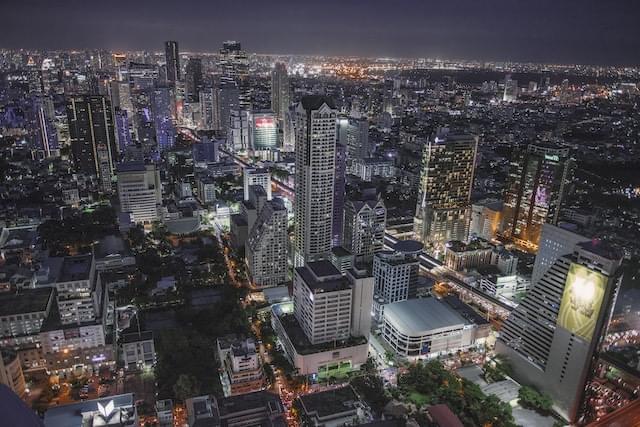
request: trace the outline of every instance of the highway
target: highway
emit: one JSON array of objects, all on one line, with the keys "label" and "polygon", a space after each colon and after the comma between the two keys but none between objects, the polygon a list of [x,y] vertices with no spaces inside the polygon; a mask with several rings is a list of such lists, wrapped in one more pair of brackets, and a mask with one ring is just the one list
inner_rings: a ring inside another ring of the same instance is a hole
[{"label": "highway", "polygon": [[[438,281],[448,282],[453,287],[460,292],[472,297],[472,299],[478,300],[480,304],[504,319],[515,308],[505,302],[483,292],[459,279],[456,272],[443,265],[443,263],[424,252],[420,256],[420,268]],[[276,178],[272,177],[272,184],[277,190],[285,195],[293,202],[294,193],[294,189]],[[243,168],[252,167],[250,163],[243,159],[221,148],[220,152],[232,158],[239,165]],[[384,243],[385,247],[390,248],[399,240],[390,235],[385,233]]]}]

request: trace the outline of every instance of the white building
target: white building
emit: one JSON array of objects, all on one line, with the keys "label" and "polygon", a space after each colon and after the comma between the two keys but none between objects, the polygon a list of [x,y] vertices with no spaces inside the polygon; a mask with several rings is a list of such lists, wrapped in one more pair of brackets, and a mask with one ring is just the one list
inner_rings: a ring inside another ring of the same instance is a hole
[{"label": "white building", "polygon": [[432,358],[466,350],[476,345],[480,338],[477,325],[464,317],[447,303],[434,298],[423,298],[396,302],[387,305],[384,310],[382,326],[382,338],[394,351],[400,357],[413,359],[420,358]]},{"label": "white building", "polygon": [[217,339],[217,355],[221,368],[220,376],[224,394],[227,398],[229,396],[250,393],[264,389],[265,385],[265,378],[262,366],[262,360],[256,346],[255,341],[251,338],[246,338],[242,339],[235,336],[228,336]]},{"label": "white building", "polygon": [[362,261],[367,262],[371,262],[375,253],[382,251],[384,243],[384,235],[385,231],[387,211],[382,198],[370,200],[348,200],[345,205],[344,212],[344,221],[343,244],[344,248],[351,252],[355,258],[356,262]]},{"label": "white building", "polygon": [[272,198],[271,175],[268,169],[249,168],[245,168],[243,178],[244,199],[245,201],[249,200],[249,190],[252,185],[256,185],[260,186],[264,189],[267,196],[267,200],[271,200]]},{"label": "white building", "polygon": [[117,186],[121,212],[125,212],[130,213],[134,222],[139,223],[150,223],[161,219],[162,203],[161,184],[159,170],[153,165],[148,165],[138,162],[118,164],[117,170],[118,182]]},{"label": "white building", "polygon": [[265,203],[262,207],[249,233],[245,247],[247,264],[252,281],[257,287],[264,287],[277,286],[287,280],[288,264],[288,248],[289,244],[287,228],[287,211],[281,199],[276,198]]},{"label": "white building", "polygon": [[102,297],[102,287],[100,281],[100,276],[96,273],[94,256],[92,254],[64,257],[60,272],[55,283],[57,291],[57,304],[62,325],[79,324],[100,320]]},{"label": "white building", "polygon": [[216,200],[216,189],[215,180],[210,177],[205,175],[198,178],[197,183],[198,200],[204,205],[209,205],[213,204]]},{"label": "white building", "polygon": [[134,371],[152,367],[156,362],[156,356],[154,340],[152,331],[144,331],[140,332],[125,333],[120,337],[121,355],[121,359],[126,370],[129,371]]},{"label": "white building", "polygon": [[173,401],[170,399],[165,399],[156,401],[155,410],[156,408],[156,416],[158,421],[159,427],[174,427],[173,405]]},{"label": "white building", "polygon": [[478,237],[490,241],[495,239],[502,226],[502,202],[494,200],[487,200],[478,203],[474,203],[471,208],[471,219],[469,231],[469,237]]},{"label": "white building", "polygon": [[305,263],[328,258],[331,249],[335,167],[336,137],[336,112],[332,98],[321,96],[305,96],[296,108],[295,142],[296,146],[295,151],[296,158],[295,171],[294,266],[303,266]]}]

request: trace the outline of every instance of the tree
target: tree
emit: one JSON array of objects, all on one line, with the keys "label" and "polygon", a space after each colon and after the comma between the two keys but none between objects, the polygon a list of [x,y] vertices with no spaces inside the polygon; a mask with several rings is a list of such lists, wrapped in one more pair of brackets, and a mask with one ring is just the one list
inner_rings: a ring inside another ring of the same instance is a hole
[{"label": "tree", "polygon": [[546,394],[541,393],[532,387],[528,386],[522,386],[518,393],[519,402],[523,407],[535,410],[543,414],[547,414],[551,412],[553,404],[551,397]]},{"label": "tree", "polygon": [[173,387],[174,394],[177,399],[183,401],[191,397],[199,395],[200,391],[200,387],[196,378],[190,375],[185,374],[181,374],[178,378],[176,382]]}]

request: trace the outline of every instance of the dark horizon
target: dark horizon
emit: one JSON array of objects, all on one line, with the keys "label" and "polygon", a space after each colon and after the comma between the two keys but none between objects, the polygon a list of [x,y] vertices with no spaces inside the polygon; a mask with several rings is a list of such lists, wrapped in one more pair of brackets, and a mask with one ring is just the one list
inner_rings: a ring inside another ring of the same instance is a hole
[{"label": "dark horizon", "polygon": [[566,0],[558,4],[550,0],[542,0],[531,5],[511,0],[489,0],[482,2],[462,0],[429,4],[417,0],[379,1],[331,0],[310,4],[282,0],[276,4],[251,0],[232,3],[195,1],[178,2],[165,0],[132,2],[116,0],[104,5],[75,0],[57,3],[40,0],[27,0],[20,3],[4,4],[0,9],[5,19],[0,29],[2,48],[47,49],[93,49],[161,51],[164,40],[178,40],[182,51],[215,52],[224,40],[232,39],[240,41],[248,52],[269,54],[458,59],[489,61],[533,62],[555,64],[640,65],[640,28],[634,21],[640,14],[640,3],[627,1]]}]

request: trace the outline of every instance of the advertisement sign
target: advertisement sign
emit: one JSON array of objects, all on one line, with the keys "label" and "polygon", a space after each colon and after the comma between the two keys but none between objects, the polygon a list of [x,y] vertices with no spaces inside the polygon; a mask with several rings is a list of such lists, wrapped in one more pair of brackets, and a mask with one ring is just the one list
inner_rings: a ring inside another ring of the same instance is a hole
[{"label": "advertisement sign", "polygon": [[602,274],[579,264],[572,263],[569,269],[559,311],[557,325],[588,341],[592,338],[601,309],[606,289],[607,278]]}]

